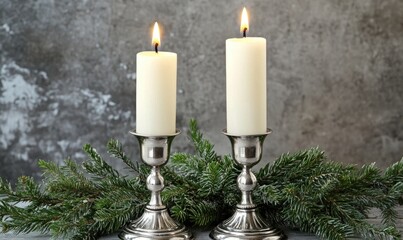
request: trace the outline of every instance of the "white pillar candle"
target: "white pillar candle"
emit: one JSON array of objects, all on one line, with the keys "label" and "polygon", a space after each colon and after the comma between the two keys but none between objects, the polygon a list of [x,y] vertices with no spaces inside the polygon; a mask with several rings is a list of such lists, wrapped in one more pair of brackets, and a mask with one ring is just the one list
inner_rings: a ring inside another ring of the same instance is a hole
[{"label": "white pillar candle", "polygon": [[[176,106],[177,72],[177,53],[157,51],[160,44],[158,27],[157,22],[154,26],[153,43],[155,47],[155,51],[147,51],[138,53],[136,57],[136,70],[137,74],[136,91],[136,133],[149,136],[160,136],[174,134],[176,130]],[[156,37],[158,34],[158,40]]]},{"label": "white pillar candle", "polygon": [[227,115],[227,130],[228,134],[237,135],[250,135],[266,133],[267,125],[267,115],[266,76],[266,39],[258,37],[246,37],[246,31],[248,28],[247,21],[245,25],[246,11],[244,7],[241,28],[244,34],[244,38],[234,38],[226,40],[226,81]]}]

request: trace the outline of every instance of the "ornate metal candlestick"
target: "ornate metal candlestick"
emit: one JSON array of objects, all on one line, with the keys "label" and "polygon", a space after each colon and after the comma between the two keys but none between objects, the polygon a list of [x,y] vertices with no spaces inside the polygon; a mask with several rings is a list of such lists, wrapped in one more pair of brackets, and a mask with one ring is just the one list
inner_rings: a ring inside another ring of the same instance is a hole
[{"label": "ornate metal candlestick", "polygon": [[162,240],[182,240],[193,239],[191,233],[182,225],[178,223],[170,217],[166,206],[162,204],[162,202],[160,194],[164,187],[164,180],[160,172],[160,167],[167,163],[170,153],[170,147],[173,140],[181,131],[177,131],[175,134],[168,136],[143,136],[133,131],[129,132],[136,136],[139,142],[141,151],[141,155],[143,162],[152,167],[151,172],[147,179],[147,187],[151,192],[151,199],[142,216],[128,224],[119,235],[120,239],[127,240],[151,240],[155,239]]},{"label": "ornate metal candlestick", "polygon": [[252,192],[256,185],[257,180],[254,174],[252,173],[251,168],[260,161],[262,154],[262,145],[267,135],[271,133],[270,128],[266,133],[261,135],[239,136],[228,135],[225,129],[223,133],[230,139],[232,147],[232,154],[235,161],[243,167],[242,171],[237,180],[238,186],[242,193],[242,197],[241,202],[237,205],[235,213],[228,219],[219,224],[210,234],[211,239],[221,240],[223,239],[232,240],[236,239],[263,240],[273,240],[286,239],[286,236],[280,231],[274,228],[261,217],[256,210],[257,210],[257,206],[252,202]]}]

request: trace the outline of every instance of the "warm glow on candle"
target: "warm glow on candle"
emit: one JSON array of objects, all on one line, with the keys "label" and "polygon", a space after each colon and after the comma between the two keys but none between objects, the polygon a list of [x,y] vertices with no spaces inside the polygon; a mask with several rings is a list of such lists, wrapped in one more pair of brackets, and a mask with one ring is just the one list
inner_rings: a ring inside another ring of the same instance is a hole
[{"label": "warm glow on candle", "polygon": [[160,34],[159,27],[157,22],[155,22],[153,31],[152,44],[154,46],[159,46],[161,44],[160,41]]},{"label": "warm glow on candle", "polygon": [[240,28],[240,32],[244,34],[244,38],[245,37],[246,31],[250,29],[249,28],[248,15],[245,7],[244,7],[242,12],[242,16]]}]

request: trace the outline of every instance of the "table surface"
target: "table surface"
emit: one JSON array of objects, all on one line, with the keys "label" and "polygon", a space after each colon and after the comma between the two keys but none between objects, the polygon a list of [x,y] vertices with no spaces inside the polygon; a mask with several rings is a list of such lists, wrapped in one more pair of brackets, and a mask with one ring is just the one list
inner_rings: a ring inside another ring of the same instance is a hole
[{"label": "table surface", "polygon": [[[24,239],[35,240],[33,239],[40,240],[51,239],[51,235],[42,235],[37,233],[27,234],[22,234],[16,235],[12,233],[8,233],[4,234],[0,234],[0,240],[20,240]],[[320,239],[311,234],[304,233],[298,232],[287,232],[288,239],[293,240],[318,240]],[[209,231],[193,231],[196,240],[210,240],[209,236]],[[114,235],[105,236],[100,238],[100,240],[118,240],[117,234],[112,234]]]},{"label": "table surface", "polygon": [[[0,234],[0,240],[19,240],[24,239],[29,240],[33,239],[40,240],[51,239],[50,235],[42,235],[38,233],[25,234],[21,234],[17,235],[12,233],[7,233],[3,234]],[[319,240],[319,238],[312,234],[293,231],[286,231],[286,236],[287,234],[289,240]],[[210,239],[208,235],[210,231],[195,230],[191,232],[193,232],[196,240],[208,240]],[[380,211],[373,211],[369,216],[368,222],[375,224],[381,224]],[[398,213],[397,225],[399,230],[403,233],[403,205],[397,209]],[[117,234],[101,237],[100,240],[118,240]]]}]

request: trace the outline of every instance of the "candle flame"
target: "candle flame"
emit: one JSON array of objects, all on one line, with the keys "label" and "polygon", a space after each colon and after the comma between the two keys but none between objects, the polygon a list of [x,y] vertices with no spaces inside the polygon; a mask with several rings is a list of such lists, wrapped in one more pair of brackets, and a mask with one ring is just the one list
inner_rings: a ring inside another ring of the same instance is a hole
[{"label": "candle flame", "polygon": [[155,22],[153,31],[152,44],[154,46],[159,46],[161,44],[160,41],[160,34],[159,27],[157,22]]},{"label": "candle flame", "polygon": [[242,12],[242,16],[240,28],[240,32],[242,33],[246,33],[247,30],[249,30],[249,24],[247,11],[245,7],[244,7]]}]

